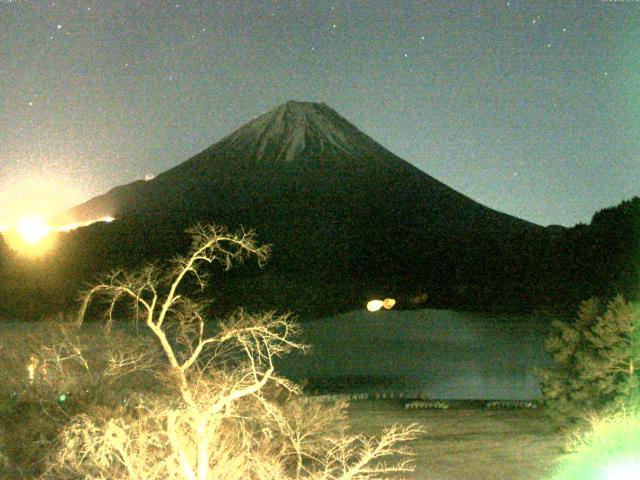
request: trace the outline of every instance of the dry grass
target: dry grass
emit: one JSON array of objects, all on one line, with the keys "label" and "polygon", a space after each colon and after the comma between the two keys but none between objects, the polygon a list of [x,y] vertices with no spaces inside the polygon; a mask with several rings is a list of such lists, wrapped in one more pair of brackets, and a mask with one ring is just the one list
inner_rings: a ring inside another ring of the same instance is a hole
[{"label": "dry grass", "polygon": [[410,444],[416,454],[416,467],[414,478],[421,480],[540,480],[547,478],[565,443],[565,438],[552,430],[542,412],[537,410],[486,410],[479,408],[407,411],[399,401],[367,401],[351,403],[349,414],[354,430],[367,434],[377,431],[391,424],[406,425],[417,422],[426,432]]}]

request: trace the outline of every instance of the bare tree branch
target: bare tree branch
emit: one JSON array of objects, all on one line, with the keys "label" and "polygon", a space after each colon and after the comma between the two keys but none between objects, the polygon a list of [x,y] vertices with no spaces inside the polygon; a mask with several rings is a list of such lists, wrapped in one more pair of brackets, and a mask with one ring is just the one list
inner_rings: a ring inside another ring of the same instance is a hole
[{"label": "bare tree branch", "polygon": [[[420,431],[416,426],[388,428],[377,440],[347,434],[337,426],[344,420],[344,404],[329,408],[294,400],[301,388],[276,373],[274,358],[306,347],[294,339],[300,330],[289,314],[279,315],[273,311],[255,315],[240,309],[211,331],[207,328],[206,301],[193,299],[184,292],[185,279],[190,275],[202,290],[208,278],[202,268],[215,262],[226,270],[252,256],[262,265],[269,255],[269,247],[258,245],[253,231],[229,232],[222,227],[198,225],[189,230],[194,240],[188,256],[176,258],[166,271],[152,264],[135,273],[114,272],[84,294],[78,320],[82,324],[93,298],[107,299],[106,326],[111,327],[120,302],[131,302],[135,320],[142,319],[159,344],[166,360],[166,368],[153,373],[164,372],[165,381],[172,385],[175,396],[140,399],[134,410],[125,410],[120,417],[95,420],[87,416],[78,418],[62,435],[62,447],[51,464],[50,478],[120,478],[127,480],[227,480],[261,479],[358,480],[383,478],[392,473],[411,471],[412,465],[406,459],[387,465],[384,460],[409,453],[406,448],[396,445],[415,439]],[[144,356],[112,354],[104,376],[116,378],[144,362]],[[61,361],[72,360],[78,352],[58,353]],[[77,476],[61,477],[72,471],[78,472]]]}]

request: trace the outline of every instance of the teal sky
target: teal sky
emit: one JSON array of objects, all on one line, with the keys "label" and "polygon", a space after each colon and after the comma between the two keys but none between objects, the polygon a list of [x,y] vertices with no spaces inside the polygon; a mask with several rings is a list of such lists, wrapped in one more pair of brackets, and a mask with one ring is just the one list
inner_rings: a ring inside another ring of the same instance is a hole
[{"label": "teal sky", "polygon": [[290,99],[325,102],[393,152],[453,188],[492,208],[544,225],[588,222],[594,212],[640,193],[640,2],[632,1],[346,1],[74,1],[0,0],[0,191],[0,224],[13,222],[20,215],[61,210],[115,186],[161,172],[187,159],[254,117]]}]

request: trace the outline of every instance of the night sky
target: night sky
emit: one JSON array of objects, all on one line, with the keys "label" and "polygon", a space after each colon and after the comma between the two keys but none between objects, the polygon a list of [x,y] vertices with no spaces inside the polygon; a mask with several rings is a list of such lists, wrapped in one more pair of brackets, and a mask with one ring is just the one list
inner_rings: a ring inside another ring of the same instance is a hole
[{"label": "night sky", "polygon": [[533,1],[253,1],[74,1],[0,0],[0,224],[10,223],[23,214],[51,214],[119,185],[161,172],[187,159],[258,115],[290,99],[325,102],[387,148],[444,183],[490,207],[543,225],[588,222],[594,212],[640,193],[640,1],[563,0]]}]

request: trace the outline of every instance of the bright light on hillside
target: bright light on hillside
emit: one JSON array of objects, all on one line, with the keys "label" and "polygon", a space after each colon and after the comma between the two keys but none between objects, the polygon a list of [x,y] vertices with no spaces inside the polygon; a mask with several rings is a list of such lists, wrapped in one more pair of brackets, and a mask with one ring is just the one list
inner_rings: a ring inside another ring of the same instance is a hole
[{"label": "bright light on hillside", "polygon": [[65,225],[54,227],[49,226],[43,218],[38,216],[23,217],[14,227],[7,226],[0,229],[1,233],[10,247],[22,255],[31,256],[39,256],[49,251],[54,244],[56,238],[60,232],[67,232],[99,222],[110,223],[116,219],[111,216],[107,216],[92,220],[81,222],[77,222]]},{"label": "bright light on hillside", "polygon": [[105,216],[98,219],[72,223],[58,227],[57,226],[57,230],[64,232],[69,232],[78,228],[88,226],[94,223],[101,222],[105,223],[109,223],[114,222],[115,218],[111,216]]},{"label": "bright light on hillside", "polygon": [[24,241],[31,245],[35,245],[43,239],[49,234],[50,229],[46,223],[42,218],[33,216],[35,217],[28,217],[21,219],[16,227],[17,231]]},{"label": "bright light on hillside", "polygon": [[392,298],[387,298],[383,300],[375,299],[368,302],[366,307],[368,311],[373,312],[378,311],[383,308],[389,310],[395,306],[396,300]]},{"label": "bright light on hillside", "polygon": [[384,302],[380,300],[375,299],[377,300],[372,300],[367,303],[367,310],[371,312],[375,312],[380,310],[383,306]]},{"label": "bright light on hillside", "polygon": [[392,298],[386,298],[383,302],[383,307],[388,310],[393,308],[395,306],[396,302],[396,300]]},{"label": "bright light on hillside", "polygon": [[55,238],[54,231],[47,224],[43,218],[39,216],[29,216],[21,218],[14,227],[6,229],[2,234],[8,246],[22,255],[29,256],[39,256],[49,251],[55,242]]}]

